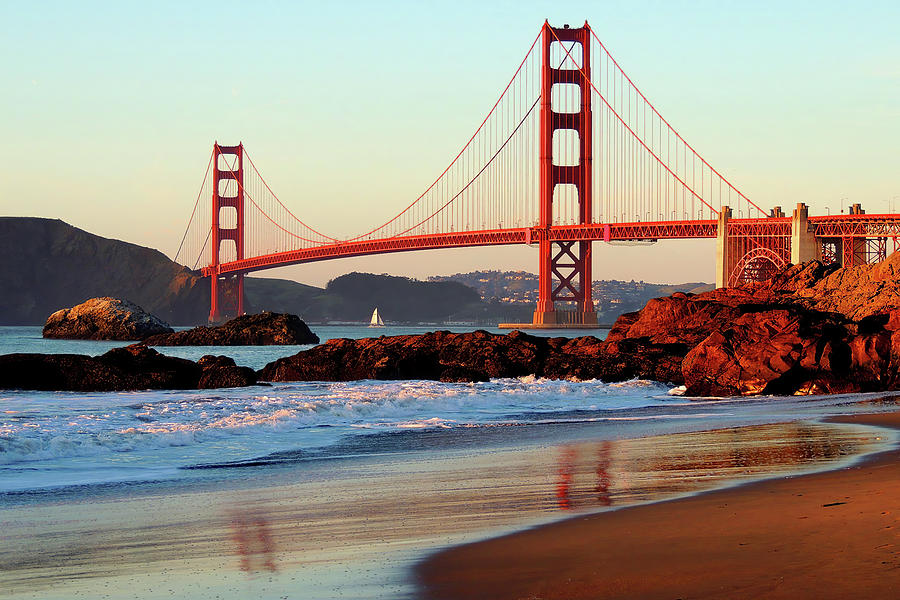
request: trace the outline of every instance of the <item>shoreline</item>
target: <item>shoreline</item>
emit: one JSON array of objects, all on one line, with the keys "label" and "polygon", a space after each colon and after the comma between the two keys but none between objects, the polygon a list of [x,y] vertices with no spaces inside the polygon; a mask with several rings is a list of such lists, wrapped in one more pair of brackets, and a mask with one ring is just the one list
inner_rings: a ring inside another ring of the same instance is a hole
[{"label": "shoreline", "polygon": [[[824,470],[746,481],[678,497],[577,516],[432,553],[414,567],[413,576],[422,600],[533,598],[566,600],[612,598],[799,598],[896,597],[900,590],[900,447],[896,440],[891,447]],[[900,431],[900,411],[828,417],[822,423],[865,425]]]},{"label": "shoreline", "polygon": [[[77,501],[12,507],[3,513],[11,540],[59,538],[60,547],[25,546],[27,556],[9,556],[4,580],[16,596],[40,593],[47,597],[68,597],[77,592],[89,595],[121,581],[140,581],[146,590],[189,589],[194,598],[264,597],[321,591],[310,597],[335,598],[367,587],[370,591],[359,597],[414,598],[405,574],[433,549],[541,522],[559,523],[559,470],[570,449],[577,450],[569,499],[576,508],[598,506],[594,486],[600,440],[563,443],[550,447],[491,449],[429,457],[425,472],[416,452],[407,458],[407,465],[390,465],[375,457],[352,466],[351,476],[330,480],[297,481],[293,475],[279,485],[194,491],[171,489],[159,494],[98,498],[96,502]],[[637,498],[692,494],[690,485],[732,486],[754,468],[753,479],[806,468],[823,469],[829,460],[844,465],[881,448],[858,448],[859,431],[825,435],[824,427],[802,419],[784,423],[725,428],[612,441],[612,489],[625,482],[613,504]],[[235,517],[242,513],[251,515],[271,535],[274,551],[251,554],[249,572],[238,564]],[[672,488],[671,468],[694,475],[693,482],[674,481],[689,488]],[[739,448],[748,460],[734,468],[732,449]],[[83,535],[92,540],[93,549],[79,548]],[[677,458],[658,461],[660,447],[664,455],[678,453]],[[360,474],[366,476],[366,489],[360,489]],[[65,561],[48,560],[56,551]],[[83,527],[70,519],[89,519]],[[277,572],[268,570],[268,556]],[[329,523],[341,523],[337,533]],[[350,563],[354,577],[346,579]],[[872,445],[874,436],[862,435]],[[46,578],[46,588],[35,577]]]}]

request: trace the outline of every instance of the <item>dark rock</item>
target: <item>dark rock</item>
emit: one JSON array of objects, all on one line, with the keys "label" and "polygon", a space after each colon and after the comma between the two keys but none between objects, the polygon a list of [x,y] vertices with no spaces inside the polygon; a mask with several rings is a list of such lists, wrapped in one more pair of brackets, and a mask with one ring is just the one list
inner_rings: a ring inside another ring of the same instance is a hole
[{"label": "dark rock", "polygon": [[642,339],[624,339],[603,344],[599,357],[600,363],[596,368],[597,373],[596,378],[608,381],[620,381],[632,379],[646,379],[680,385],[684,383],[681,367],[682,361],[688,347],[684,344],[654,344]]},{"label": "dark rock", "polygon": [[166,356],[142,344],[113,349],[100,356],[61,354],[12,354],[0,356],[0,389],[13,389],[73,391],[116,391],[154,389],[189,389],[244,386],[256,383],[255,373],[249,368],[236,366],[229,357],[204,357],[199,364],[189,360]]},{"label": "dark rock", "polygon": [[57,311],[49,316],[43,328],[42,336],[46,338],[106,340],[142,340],[152,335],[172,333],[173,329],[169,325],[145,311],[134,303],[124,300],[108,297],[90,299],[74,307]]},{"label": "dark rock", "polygon": [[256,372],[249,367],[237,366],[231,357],[222,356],[204,355],[198,362],[202,370],[197,388],[204,389],[234,387],[241,387],[255,384],[257,380]]},{"label": "dark rock", "polygon": [[49,390],[104,391],[150,389],[195,389],[201,373],[201,367],[192,361],[163,355],[141,344],[114,349],[100,356],[49,354],[14,354],[0,356],[0,387],[7,388]]},{"label": "dark rock", "polygon": [[247,345],[302,345],[319,343],[319,339],[297,315],[264,312],[259,314],[239,316],[221,325],[212,327],[201,326],[189,330],[152,336],[146,339],[145,344],[153,346],[224,346]]},{"label": "dark rock", "polygon": [[516,331],[504,336],[481,331],[457,334],[444,331],[413,335],[360,339],[334,339],[313,348],[268,364],[260,372],[260,379],[267,381],[316,380],[339,381],[365,379],[421,379],[459,381],[478,381],[499,377],[516,377],[540,372],[548,350],[547,338],[539,338]]},{"label": "dark rock", "polygon": [[261,381],[290,381],[299,380],[340,381],[364,379],[424,379],[450,381],[483,381],[491,378],[514,377],[533,375],[560,378],[592,379],[603,376],[604,358],[601,353],[602,342],[592,337],[572,339],[536,337],[517,331],[502,335],[480,330],[468,333],[432,332],[427,334],[360,339],[335,339],[290,357],[283,358],[267,365],[258,373]]},{"label": "dark rock", "polygon": [[546,340],[548,348],[541,372],[542,376],[554,379],[574,379],[586,380],[598,378],[605,357],[602,353],[602,341],[592,336],[571,339],[567,338],[551,338]]},{"label": "dark rock", "polygon": [[439,380],[443,382],[479,382],[488,381],[489,379],[484,372],[460,366],[449,366],[442,371],[440,375]]}]

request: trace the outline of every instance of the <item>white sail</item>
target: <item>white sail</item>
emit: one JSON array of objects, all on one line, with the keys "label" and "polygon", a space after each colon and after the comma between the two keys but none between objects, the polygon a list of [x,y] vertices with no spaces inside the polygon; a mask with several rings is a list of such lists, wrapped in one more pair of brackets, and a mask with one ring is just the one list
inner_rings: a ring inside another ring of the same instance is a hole
[{"label": "white sail", "polygon": [[378,308],[376,307],[373,312],[370,323],[369,327],[383,327],[384,323],[378,312]]}]

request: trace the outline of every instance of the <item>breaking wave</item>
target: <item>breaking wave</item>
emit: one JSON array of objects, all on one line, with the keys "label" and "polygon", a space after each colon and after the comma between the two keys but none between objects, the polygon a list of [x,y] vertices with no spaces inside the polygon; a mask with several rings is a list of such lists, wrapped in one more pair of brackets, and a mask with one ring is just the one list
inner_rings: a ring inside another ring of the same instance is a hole
[{"label": "breaking wave", "polygon": [[317,444],[311,437],[320,437],[323,443],[333,442],[335,435],[301,436],[296,433],[319,428],[338,428],[343,435],[374,430],[403,430],[490,426],[540,422],[564,415],[573,420],[596,419],[596,411],[621,411],[665,403],[669,387],[642,380],[613,384],[591,381],[563,381],[524,377],[477,383],[446,383],[430,381],[376,381],[281,384],[260,393],[258,388],[222,392],[212,395],[193,392],[150,392],[94,395],[56,394],[30,394],[27,398],[13,394],[0,401],[0,464],[139,452],[200,445],[243,438],[245,447],[264,445],[253,442]]}]

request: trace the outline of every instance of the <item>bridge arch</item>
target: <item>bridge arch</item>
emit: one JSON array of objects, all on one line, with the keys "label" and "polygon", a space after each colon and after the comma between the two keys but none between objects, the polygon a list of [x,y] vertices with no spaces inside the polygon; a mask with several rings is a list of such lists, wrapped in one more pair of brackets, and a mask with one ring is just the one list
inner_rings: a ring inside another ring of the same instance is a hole
[{"label": "bridge arch", "polygon": [[788,260],[777,252],[769,248],[757,247],[744,254],[736,263],[729,277],[728,288],[744,283],[756,281],[763,281],[770,278],[778,271],[788,265]]}]

